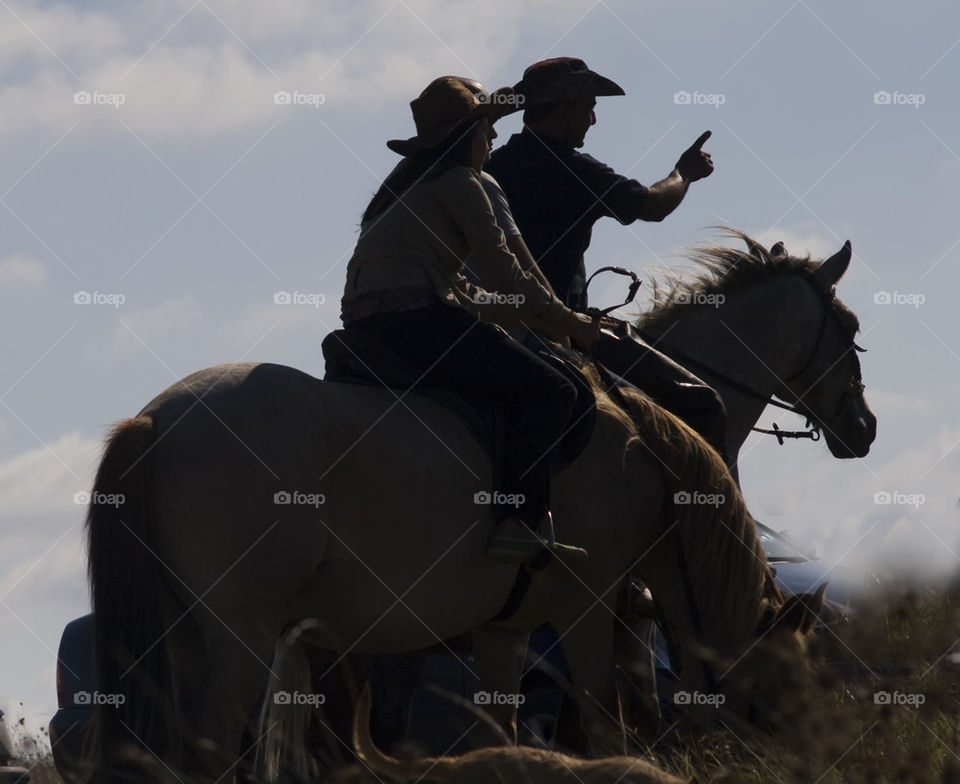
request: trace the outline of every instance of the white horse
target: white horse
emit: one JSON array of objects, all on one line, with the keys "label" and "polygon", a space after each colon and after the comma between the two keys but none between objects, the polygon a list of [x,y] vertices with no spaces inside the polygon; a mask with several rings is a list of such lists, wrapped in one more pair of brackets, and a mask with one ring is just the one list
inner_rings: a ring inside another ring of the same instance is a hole
[{"label": "white horse", "polygon": [[[770,251],[740,232],[729,232],[746,243],[746,250],[724,247],[702,248],[692,257],[700,266],[696,277],[675,277],[667,290],[658,289],[653,308],[639,319],[635,328],[647,341],[692,370],[718,390],[727,412],[726,454],[733,465],[744,442],[769,402],[805,415],[815,428],[804,435],[822,433],[831,453],[838,458],[864,457],[876,436],[876,419],[866,402],[855,340],[858,324],[856,316],[836,297],[835,287],[849,266],[852,251],[849,242],[823,263],[789,255],[779,242]],[[630,723],[649,739],[656,737],[659,717],[655,690],[652,608],[646,607],[642,617],[623,617],[618,620],[617,661],[647,693],[630,690],[633,697]],[[417,681],[396,661],[392,675],[404,673],[410,686]],[[419,672],[420,662],[412,658],[408,664],[411,673]],[[646,581],[642,569],[634,569],[634,576]],[[622,324],[615,334],[633,331]],[[392,702],[403,703],[403,695],[393,695]],[[778,405],[775,396],[788,402]]]},{"label": "white horse", "polygon": [[[230,778],[239,758],[244,730],[257,739],[256,713],[270,681],[276,644],[289,626],[313,619],[315,643],[337,651],[381,653],[416,649],[482,626],[475,645],[478,671],[490,691],[515,692],[522,643],[531,629],[548,622],[560,633],[574,686],[593,697],[584,706],[593,726],[618,717],[613,661],[614,604],[618,587],[631,568],[653,589],[681,648],[686,689],[727,688],[710,676],[718,662],[738,662],[770,628],[796,653],[817,601],[782,603],[737,489],[715,452],[686,426],[639,396],[628,395],[629,418],[601,395],[596,429],[582,456],[553,479],[553,508],[564,538],[587,547],[592,557],[576,575],[555,562],[538,575],[518,612],[508,622],[486,627],[512,588],[514,568],[491,563],[483,555],[494,523],[488,506],[475,506],[474,495],[490,487],[490,460],[457,417],[428,399],[373,388],[321,382],[295,370],[268,364],[235,364],[200,371],[173,386],[112,432],[97,474],[94,498],[121,497],[120,505],[92,504],[88,514],[89,567],[93,591],[99,691],[125,695],[120,708],[98,706],[100,774],[108,780],[127,762],[119,750],[132,745],[172,766],[216,779]],[[675,495],[700,491],[720,499],[716,506],[672,504]]]}]

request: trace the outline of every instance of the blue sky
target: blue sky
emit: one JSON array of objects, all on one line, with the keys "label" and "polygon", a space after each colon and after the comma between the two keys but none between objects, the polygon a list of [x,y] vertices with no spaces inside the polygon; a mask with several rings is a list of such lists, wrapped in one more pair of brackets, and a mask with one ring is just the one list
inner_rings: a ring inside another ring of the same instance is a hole
[{"label": "blue sky", "polygon": [[[63,623],[88,610],[77,492],[88,487],[107,425],[133,413],[174,380],[200,367],[236,359],[280,361],[322,375],[320,340],[338,321],[338,302],[360,212],[396,157],[383,142],[413,133],[408,103],[433,77],[449,72],[478,78],[491,88],[516,82],[527,64],[547,56],[573,55],[624,86],[627,96],[601,99],[584,150],[648,184],[666,175],[681,152],[706,128],[716,172],[693,187],[680,209],[661,224],[598,224],[587,268],[613,263],[634,267],[646,280],[658,269],[684,267],[683,247],[716,238],[707,226],[726,223],[795,251],[829,256],[849,237],[856,255],[838,294],[861,317],[867,396],[880,421],[872,453],[863,461],[835,461],[821,444],[748,440],[740,466],[745,495],[756,516],[827,556],[864,570],[953,570],[957,561],[960,330],[956,329],[960,250],[956,187],[960,169],[960,126],[956,90],[960,61],[960,10],[952,3],[845,5],[822,2],[504,2],[449,4],[439,0],[268,4],[219,0],[167,0],[153,3],[5,3],[0,9],[0,271],[0,624],[5,631],[0,706],[24,702],[33,723],[45,721],[55,708],[52,671]],[[919,507],[873,504],[874,492],[923,493]],[[323,295],[321,307],[273,304],[278,290]],[[920,305],[874,302],[880,291],[908,295]],[[278,90],[313,97],[312,103],[276,104]],[[619,292],[612,280],[593,300],[612,302]],[[503,138],[521,127],[515,115],[497,126]],[[78,292],[88,292],[101,303],[74,303]],[[762,419],[793,427],[789,416]]]}]

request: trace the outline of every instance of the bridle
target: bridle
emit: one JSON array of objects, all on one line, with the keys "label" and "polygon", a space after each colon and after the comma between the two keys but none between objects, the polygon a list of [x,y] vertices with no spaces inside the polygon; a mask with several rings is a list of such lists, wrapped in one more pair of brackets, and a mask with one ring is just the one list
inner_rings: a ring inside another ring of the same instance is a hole
[{"label": "bridle", "polygon": [[[816,442],[821,438],[819,419],[796,394],[792,403],[776,400],[776,392],[766,395],[696,359],[674,349],[656,346],[659,338],[642,330],[637,330],[643,339],[684,366],[701,373],[706,373],[741,393],[765,403],[799,415],[806,419],[806,430],[796,431],[783,431],[775,422],[772,429],[752,427],[752,431],[776,436],[781,446],[787,438],[808,438]],[[811,272],[798,269],[795,273],[811,286],[823,307],[817,338],[808,358],[799,371],[787,378],[775,377],[778,386],[789,387],[790,383],[802,377],[810,368],[819,352],[828,324],[832,319],[843,330],[837,314],[835,289],[824,290]],[[854,373],[842,395],[832,418],[836,419],[844,413],[854,399],[863,393],[864,387],[858,354],[867,351],[856,344],[851,336],[847,351],[854,365]]]}]

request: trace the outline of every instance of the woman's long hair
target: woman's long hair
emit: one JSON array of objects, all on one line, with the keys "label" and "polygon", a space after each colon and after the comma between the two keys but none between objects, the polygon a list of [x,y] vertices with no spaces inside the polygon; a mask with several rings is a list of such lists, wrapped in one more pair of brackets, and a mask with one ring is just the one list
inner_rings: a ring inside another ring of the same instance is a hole
[{"label": "woman's long hair", "polygon": [[452,167],[470,164],[473,139],[479,120],[462,127],[458,127],[437,147],[419,152],[404,158],[391,172],[386,178],[367,206],[361,218],[361,226],[365,226],[381,216],[414,185],[431,180]]}]

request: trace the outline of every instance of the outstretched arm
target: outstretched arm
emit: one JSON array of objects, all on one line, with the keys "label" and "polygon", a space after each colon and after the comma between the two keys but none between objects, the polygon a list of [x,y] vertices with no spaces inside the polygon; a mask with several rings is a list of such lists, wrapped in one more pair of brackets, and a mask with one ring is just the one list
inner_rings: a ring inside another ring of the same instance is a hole
[{"label": "outstretched arm", "polygon": [[676,209],[683,199],[691,183],[710,175],[714,168],[710,154],[700,149],[713,132],[707,130],[681,156],[672,172],[668,176],[649,187],[640,218],[646,221],[659,222]]}]

